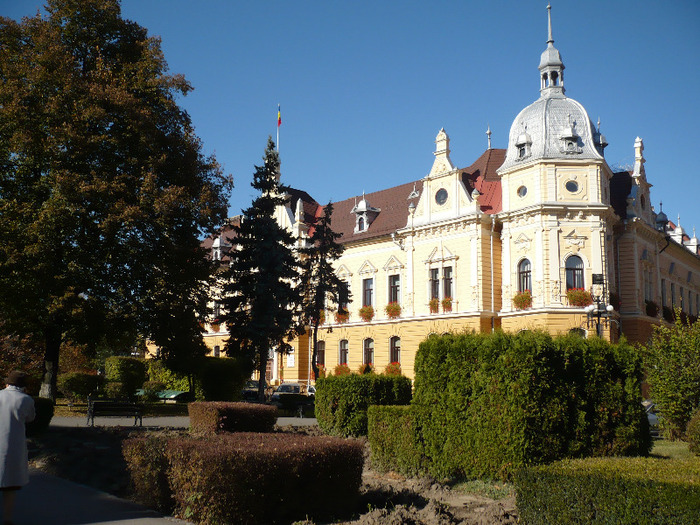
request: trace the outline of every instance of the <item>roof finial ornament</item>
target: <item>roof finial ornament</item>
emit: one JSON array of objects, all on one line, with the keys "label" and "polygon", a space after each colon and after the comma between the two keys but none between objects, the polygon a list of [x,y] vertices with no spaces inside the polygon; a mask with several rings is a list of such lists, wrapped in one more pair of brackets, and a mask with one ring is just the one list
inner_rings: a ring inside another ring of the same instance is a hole
[{"label": "roof finial ornament", "polygon": [[549,44],[553,44],[554,40],[553,39],[552,33],[551,12],[551,6],[548,2],[547,8],[548,14],[548,39],[547,43]]},{"label": "roof finial ornament", "polygon": [[492,133],[490,129],[490,125],[487,124],[487,129],[486,133],[488,140],[488,149],[490,150],[492,149],[491,140],[491,135]]}]

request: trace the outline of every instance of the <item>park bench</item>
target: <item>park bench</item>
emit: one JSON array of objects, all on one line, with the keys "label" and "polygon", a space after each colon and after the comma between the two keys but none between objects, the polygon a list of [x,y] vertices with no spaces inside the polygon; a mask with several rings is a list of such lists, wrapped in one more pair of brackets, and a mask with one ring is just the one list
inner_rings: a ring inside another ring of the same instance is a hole
[{"label": "park bench", "polygon": [[137,423],[142,426],[143,405],[129,401],[119,400],[88,400],[87,425],[94,426],[94,417],[134,417],[134,427]]}]

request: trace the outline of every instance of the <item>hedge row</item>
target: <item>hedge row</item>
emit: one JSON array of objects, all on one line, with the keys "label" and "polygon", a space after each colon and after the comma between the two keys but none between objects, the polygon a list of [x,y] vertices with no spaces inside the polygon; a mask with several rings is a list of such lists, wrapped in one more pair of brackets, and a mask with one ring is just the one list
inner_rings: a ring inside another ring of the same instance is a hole
[{"label": "hedge row", "polygon": [[363,463],[363,447],[361,442],[328,437],[295,436],[276,434],[239,433],[220,435],[204,439],[176,438],[168,441],[144,438],[131,439],[124,442],[124,455],[131,473],[136,495],[145,503],[167,512],[172,502],[177,515],[198,523],[245,524],[287,522],[307,517],[326,519],[342,515],[354,509],[358,499]]},{"label": "hedge row", "polygon": [[[416,359],[415,391],[411,411],[405,415],[403,424],[396,423],[394,435],[369,435],[371,448],[386,462],[380,449],[387,449],[386,439],[394,440],[395,451],[407,450],[408,457],[397,458],[395,469],[401,470],[400,465],[416,466],[415,452],[401,443],[420,443],[423,464],[428,473],[439,478],[460,476],[467,477],[509,479],[517,468],[527,465],[545,463],[564,458],[591,455],[646,455],[652,447],[648,424],[641,402],[642,367],[640,357],[632,347],[624,343],[612,345],[600,339],[585,339],[575,336],[553,338],[543,332],[525,332],[515,335],[499,332],[492,334],[469,334],[432,337],[421,344]],[[399,436],[402,430],[413,436]]]},{"label": "hedge row", "polygon": [[686,428],[686,439],[689,445],[689,450],[696,455],[700,456],[700,407],[693,414]]},{"label": "hedge row", "polygon": [[415,410],[410,406],[375,406],[369,406],[367,413],[368,419],[368,434],[370,438],[372,463],[374,468],[380,471],[394,470],[409,476],[417,476],[424,472],[426,467],[422,449],[419,440],[420,433],[416,423]]},{"label": "hedge row", "polygon": [[360,436],[367,435],[367,410],[370,405],[407,405],[411,400],[411,393],[412,387],[410,379],[404,376],[390,376],[371,374],[359,375],[351,374],[340,376],[332,376],[317,379],[316,387],[315,404],[316,408],[315,413],[319,426],[325,433],[338,436]]},{"label": "hedge row", "polygon": [[58,375],[58,387],[65,397],[72,401],[85,401],[90,396],[95,394],[105,383],[104,377],[96,373],[76,372],[69,372]]},{"label": "hedge row", "polygon": [[698,524],[700,517],[700,460],[694,458],[686,461],[650,458],[592,458],[581,460],[566,460],[548,465],[522,469],[515,476],[517,506],[522,522],[528,525],[557,523],[562,525],[575,524],[642,523],[677,525]]},{"label": "hedge row", "polygon": [[276,422],[277,408],[273,406],[240,402],[195,402],[188,404],[188,412],[190,420],[190,429],[193,433],[203,435],[211,435],[223,432],[271,432]]}]

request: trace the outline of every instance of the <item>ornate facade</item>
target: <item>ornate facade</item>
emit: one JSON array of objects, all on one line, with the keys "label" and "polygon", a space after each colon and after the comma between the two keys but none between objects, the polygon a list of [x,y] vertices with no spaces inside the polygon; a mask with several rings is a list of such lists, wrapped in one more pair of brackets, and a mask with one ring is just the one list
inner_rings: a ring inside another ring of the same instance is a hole
[{"label": "ornate facade", "polygon": [[[431,334],[470,331],[544,329],[556,334],[574,331],[582,335],[597,334],[615,341],[622,333],[631,341],[646,342],[654,325],[672,319],[674,306],[694,321],[700,309],[700,260],[697,236],[688,236],[679,223],[670,222],[662,210],[654,211],[644,165],[644,147],[641,138],[634,140],[635,164],[632,171],[614,173],[603,156],[607,141],[581,104],[565,95],[564,64],[552,38],[550,17],[548,42],[539,64],[539,98],[520,112],[512,124],[506,149],[497,149],[489,147],[471,166],[455,167],[450,157],[450,139],[443,128],[436,137],[433,165],[426,176],[396,187],[334,203],[333,228],[341,234],[346,251],[337,264],[337,273],[348,283],[352,296],[347,319],[335,318],[336,305],[329,305],[319,334],[320,362],[329,372],[342,363],[354,370],[369,362],[380,372],[391,362],[399,362],[404,373],[413,378],[414,358],[420,342]],[[312,220],[320,214],[320,207],[307,192],[293,190],[285,207],[278,208],[277,219],[305,243]],[[308,380],[311,374],[309,336],[302,336],[295,342],[293,354],[273,359],[271,380]],[[206,334],[211,347],[224,346],[225,326]],[[374,310],[371,319],[361,319],[359,309],[369,305]]]}]

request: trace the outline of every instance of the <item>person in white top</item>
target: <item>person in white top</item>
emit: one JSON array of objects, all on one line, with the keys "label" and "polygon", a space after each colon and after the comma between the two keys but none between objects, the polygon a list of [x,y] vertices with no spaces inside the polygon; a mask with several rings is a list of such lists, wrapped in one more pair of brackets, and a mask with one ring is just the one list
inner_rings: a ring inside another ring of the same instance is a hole
[{"label": "person in white top", "polygon": [[12,525],[11,519],[14,506],[16,491],[29,482],[28,469],[28,456],[25,427],[26,423],[33,420],[35,416],[34,400],[23,391],[26,385],[26,373],[16,370],[10,373],[6,380],[6,388],[0,391],[0,490],[3,495],[3,512],[2,516],[4,525]]}]

